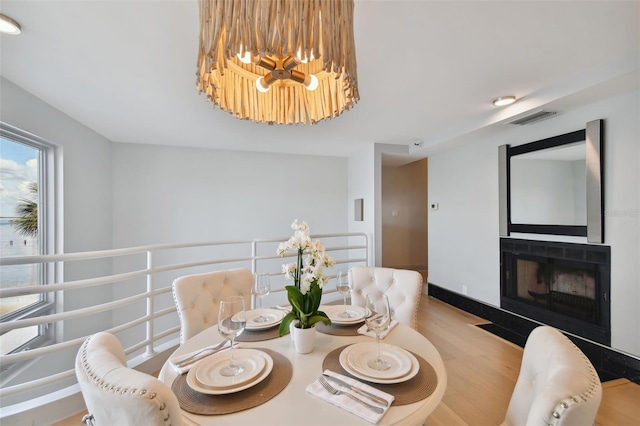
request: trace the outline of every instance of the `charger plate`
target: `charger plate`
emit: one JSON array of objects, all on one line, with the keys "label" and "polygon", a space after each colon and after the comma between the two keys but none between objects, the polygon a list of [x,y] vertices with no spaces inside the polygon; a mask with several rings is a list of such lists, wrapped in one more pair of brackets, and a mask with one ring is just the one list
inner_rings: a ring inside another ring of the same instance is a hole
[{"label": "charger plate", "polygon": [[186,374],[178,376],[172,384],[171,388],[176,395],[181,408],[190,413],[202,415],[217,415],[228,414],[259,406],[279,394],[289,383],[292,377],[293,371],[291,362],[284,356],[273,350],[264,348],[256,348],[268,354],[273,360],[273,370],[266,378],[259,383],[247,389],[235,393],[220,395],[211,395],[198,392],[189,387],[186,380]]},{"label": "charger plate", "polygon": [[437,386],[437,376],[433,367],[423,358],[415,353],[408,351],[418,359],[419,369],[416,375],[412,378],[404,382],[392,384],[383,384],[371,382],[355,377],[344,369],[341,365],[339,359],[340,354],[349,344],[335,349],[325,356],[322,366],[322,370],[328,369],[366,383],[382,391],[394,395],[395,399],[392,404],[394,406],[409,404],[420,401],[430,396],[435,390]]}]

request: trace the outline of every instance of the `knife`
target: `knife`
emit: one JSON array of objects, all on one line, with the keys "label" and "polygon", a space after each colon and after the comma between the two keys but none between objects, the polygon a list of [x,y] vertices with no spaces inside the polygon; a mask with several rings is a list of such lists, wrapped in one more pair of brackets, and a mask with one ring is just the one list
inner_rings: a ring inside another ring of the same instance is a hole
[{"label": "knife", "polygon": [[323,374],[324,377],[335,382],[336,383],[370,399],[386,407],[389,405],[388,401],[376,395],[359,388],[355,386],[351,385],[336,377],[327,374]]},{"label": "knife", "polygon": [[[227,344],[231,341],[225,340],[227,341],[221,342],[224,344],[211,348],[205,348],[190,357],[180,361],[173,363],[177,368],[181,368],[201,360],[210,356],[218,353],[231,347]],[[211,352],[206,355],[202,356],[199,355],[206,352]],[[238,345],[238,343],[234,343],[233,347],[236,348]]]}]

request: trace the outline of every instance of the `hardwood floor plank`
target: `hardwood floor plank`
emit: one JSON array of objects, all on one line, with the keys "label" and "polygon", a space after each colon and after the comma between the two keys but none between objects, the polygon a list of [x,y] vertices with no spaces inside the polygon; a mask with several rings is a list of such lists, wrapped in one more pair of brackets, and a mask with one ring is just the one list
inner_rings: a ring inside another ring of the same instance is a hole
[{"label": "hardwood floor plank", "polygon": [[[425,423],[427,426],[456,425],[484,426],[499,425],[502,421],[518,376],[523,352],[522,348],[475,326],[487,321],[431,297],[422,296],[418,319],[419,331],[429,339],[440,352],[444,361],[448,376],[448,386],[442,401]],[[600,426],[640,426],[640,386],[625,379],[603,383],[603,398],[595,423]]]}]

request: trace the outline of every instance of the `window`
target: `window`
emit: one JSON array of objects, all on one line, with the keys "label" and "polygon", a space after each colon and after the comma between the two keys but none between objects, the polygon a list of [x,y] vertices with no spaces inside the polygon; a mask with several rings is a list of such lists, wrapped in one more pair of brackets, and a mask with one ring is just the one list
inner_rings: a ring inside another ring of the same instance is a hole
[{"label": "window", "polygon": [[[55,210],[55,146],[37,137],[0,122],[0,253],[1,257],[36,255],[54,253],[55,229],[53,217]],[[5,322],[46,314],[54,305],[53,295],[46,293],[0,296],[0,321]],[[53,267],[47,265],[30,264],[26,265],[0,265],[0,288],[4,289],[9,288],[44,285],[54,281]],[[0,351],[2,355],[40,345],[52,337],[53,329],[45,325],[36,325],[7,331],[0,336]]]}]

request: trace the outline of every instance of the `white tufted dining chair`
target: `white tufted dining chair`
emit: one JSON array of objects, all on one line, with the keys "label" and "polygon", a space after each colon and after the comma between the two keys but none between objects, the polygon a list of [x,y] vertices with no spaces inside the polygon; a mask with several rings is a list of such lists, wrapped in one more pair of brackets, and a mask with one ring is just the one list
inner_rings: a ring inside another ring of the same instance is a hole
[{"label": "white tufted dining chair", "polygon": [[177,398],[170,388],[155,377],[133,369],[128,368],[125,353],[120,342],[114,335],[107,332],[100,332],[86,338],[76,355],[75,370],[79,385],[89,414],[82,419],[87,425],[104,426],[118,425],[123,426],[151,425],[156,426],[180,426],[182,422],[181,410]]},{"label": "white tufted dining chair", "polygon": [[353,305],[364,307],[367,294],[385,293],[388,297],[393,318],[417,330],[417,319],[418,307],[422,291],[422,275],[416,271],[378,267],[368,267],[359,266],[350,268],[349,279],[351,283],[351,301]]},{"label": "white tufted dining chair", "polygon": [[232,296],[244,296],[247,307],[251,297],[251,289],[253,285],[253,273],[248,269],[241,268],[237,269],[225,270],[189,275],[177,278],[173,283],[172,290],[181,325],[180,342],[182,344],[191,337],[210,326],[217,324],[219,304],[221,299]]},{"label": "white tufted dining chair", "polygon": [[529,336],[525,345],[520,372],[502,426],[527,425],[525,426],[544,425],[581,425],[585,426],[594,424],[602,396],[602,387],[598,376],[592,364],[582,351],[557,329],[547,326],[540,326],[533,330]]}]

